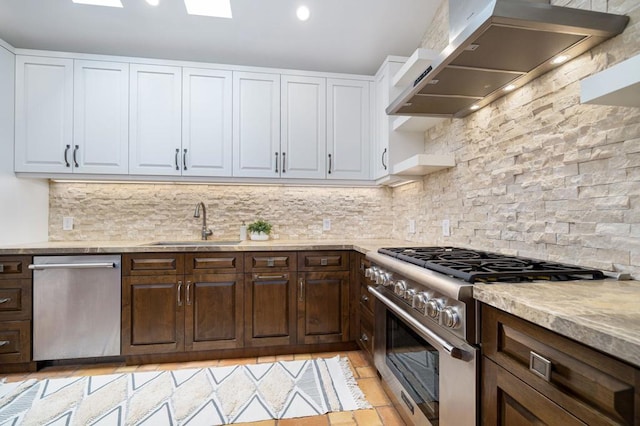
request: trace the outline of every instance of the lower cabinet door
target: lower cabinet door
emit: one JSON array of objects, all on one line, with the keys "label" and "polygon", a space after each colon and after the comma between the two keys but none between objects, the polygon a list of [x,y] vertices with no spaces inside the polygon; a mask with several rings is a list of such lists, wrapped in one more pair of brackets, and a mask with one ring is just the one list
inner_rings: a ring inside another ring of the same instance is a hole
[{"label": "lower cabinet door", "polygon": [[123,277],[122,306],[122,355],[129,355],[159,353],[179,352],[184,350],[184,306],[185,302],[183,277],[179,275],[159,275],[155,276]]},{"label": "lower cabinet door", "polygon": [[186,276],[185,299],[185,324],[186,350],[205,350],[239,348],[243,347],[243,301],[244,297],[243,274],[210,274],[206,275]]},{"label": "lower cabinet door", "polygon": [[349,341],[349,271],[340,272],[308,272],[300,275],[298,285],[298,344],[314,344]]},{"label": "lower cabinet door", "polygon": [[267,346],[290,345],[295,344],[296,311],[295,296],[296,292],[295,285],[296,274],[292,272],[248,273],[245,278],[245,344],[250,347],[261,346]]},{"label": "lower cabinet door", "polygon": [[483,356],[482,365],[483,384],[482,389],[482,425],[520,426],[529,425],[553,425],[562,426],[587,425],[578,419],[498,365]]},{"label": "lower cabinet door", "polygon": [[31,359],[31,322],[27,320],[25,321],[8,321],[0,322],[0,364],[19,363],[29,362]]}]

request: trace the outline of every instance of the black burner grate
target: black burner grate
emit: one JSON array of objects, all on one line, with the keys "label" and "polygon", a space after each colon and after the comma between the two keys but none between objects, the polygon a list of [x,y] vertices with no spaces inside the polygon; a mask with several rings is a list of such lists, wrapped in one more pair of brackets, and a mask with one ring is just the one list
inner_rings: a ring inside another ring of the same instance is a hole
[{"label": "black burner grate", "polygon": [[468,282],[515,282],[540,280],[563,281],[581,279],[604,279],[602,271],[546,261],[510,256],[495,253],[451,247],[403,247],[401,248],[380,248],[379,252],[416,265],[428,269],[436,271],[462,279]]}]

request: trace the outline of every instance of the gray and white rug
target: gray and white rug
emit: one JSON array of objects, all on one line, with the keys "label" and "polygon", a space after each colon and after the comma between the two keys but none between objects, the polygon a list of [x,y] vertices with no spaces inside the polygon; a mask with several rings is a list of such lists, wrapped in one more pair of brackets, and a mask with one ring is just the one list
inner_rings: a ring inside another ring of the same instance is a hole
[{"label": "gray and white rug", "polygon": [[85,425],[105,426],[120,425],[162,426],[167,425],[204,426],[318,415],[333,411],[348,411],[370,408],[350,371],[347,358],[335,358],[292,361],[252,365],[118,374],[37,380],[0,384],[0,426],[36,425],[40,426]]}]

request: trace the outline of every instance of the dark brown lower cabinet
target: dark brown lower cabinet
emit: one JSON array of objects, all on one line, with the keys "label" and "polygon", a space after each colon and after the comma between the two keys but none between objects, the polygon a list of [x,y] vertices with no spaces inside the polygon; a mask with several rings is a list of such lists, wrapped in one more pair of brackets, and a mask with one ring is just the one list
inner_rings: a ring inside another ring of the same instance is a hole
[{"label": "dark brown lower cabinet", "polygon": [[640,425],[640,369],[546,329],[487,305],[482,305],[482,415],[483,425]]},{"label": "dark brown lower cabinet", "polygon": [[262,273],[246,274],[245,311],[245,343],[247,347],[266,346],[291,345],[295,344],[296,292],[296,272],[274,272],[272,273]]},{"label": "dark brown lower cabinet", "polygon": [[298,280],[298,304],[297,308],[298,324],[298,344],[313,344],[349,341],[349,271],[337,271],[335,272],[311,272],[299,273]]}]

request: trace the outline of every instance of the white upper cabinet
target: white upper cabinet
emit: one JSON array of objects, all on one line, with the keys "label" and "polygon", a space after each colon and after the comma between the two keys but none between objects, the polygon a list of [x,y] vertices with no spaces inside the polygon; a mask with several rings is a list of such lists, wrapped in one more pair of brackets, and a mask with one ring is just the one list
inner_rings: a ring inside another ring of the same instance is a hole
[{"label": "white upper cabinet", "polygon": [[129,159],[129,166],[130,174],[137,175],[180,175],[186,161],[186,156],[182,150],[181,141],[182,105],[181,98],[182,80],[180,67],[151,65],[130,64],[130,115],[129,138],[130,142]]},{"label": "white upper cabinet", "polygon": [[73,59],[22,56],[18,55],[16,59],[16,79],[15,138],[15,172],[71,173],[73,158]]},{"label": "white upper cabinet", "polygon": [[75,173],[108,174],[128,174],[129,72],[129,65],[124,63],[76,60],[74,66],[74,139],[72,157],[72,166]]},{"label": "white upper cabinet", "polygon": [[182,145],[182,155],[183,159],[182,176],[231,176],[232,172],[232,72],[216,70],[183,68]]},{"label": "white upper cabinet", "polygon": [[233,72],[233,175],[240,177],[261,177],[268,178],[279,177],[282,167],[282,157],[280,153],[280,75],[248,72]]},{"label": "white upper cabinet", "polygon": [[328,105],[327,122],[327,168],[327,179],[358,179],[365,180],[370,178],[370,149],[370,85],[369,81],[342,79],[327,79],[327,101]]},{"label": "white upper cabinet", "polygon": [[326,170],[326,78],[287,75],[281,75],[281,139],[280,154],[282,159],[281,164],[281,176],[289,178],[301,178],[324,179]]}]

